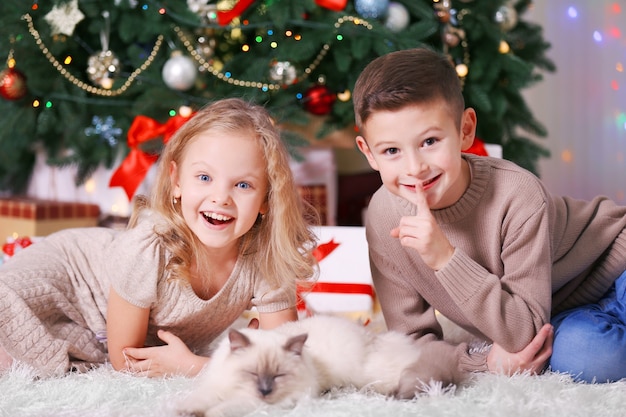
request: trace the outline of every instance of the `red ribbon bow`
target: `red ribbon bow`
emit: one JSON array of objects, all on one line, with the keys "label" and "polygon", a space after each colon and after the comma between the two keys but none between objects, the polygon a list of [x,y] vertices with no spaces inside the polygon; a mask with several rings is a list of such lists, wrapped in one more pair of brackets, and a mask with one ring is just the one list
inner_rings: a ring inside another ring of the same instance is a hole
[{"label": "red ribbon bow", "polygon": [[158,158],[157,154],[148,153],[140,149],[141,144],[161,136],[165,145],[170,138],[189,118],[178,115],[170,118],[164,125],[157,121],[146,116],[138,115],[133,121],[129,129],[127,136],[127,142],[130,152],[111,177],[109,185],[111,187],[119,186],[123,187],[130,201],[138,187],[144,179],[148,171]]}]

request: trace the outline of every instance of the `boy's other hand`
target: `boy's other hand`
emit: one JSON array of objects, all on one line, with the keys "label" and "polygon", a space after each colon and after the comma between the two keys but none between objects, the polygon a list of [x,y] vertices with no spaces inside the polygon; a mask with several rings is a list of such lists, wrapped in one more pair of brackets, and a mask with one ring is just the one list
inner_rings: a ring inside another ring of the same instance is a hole
[{"label": "boy's other hand", "polygon": [[438,270],[444,267],[454,254],[454,248],[440,228],[430,210],[424,191],[420,186],[415,186],[415,193],[409,194],[409,201],[416,205],[418,213],[414,216],[405,216],[401,218],[399,226],[391,230],[391,236],[400,239],[400,242],[403,246],[412,248],[418,252],[425,263],[434,270]]},{"label": "boy's other hand", "polygon": [[532,374],[537,374],[543,371],[552,353],[552,349],[554,337],[554,330],[551,324],[547,322],[539,331],[530,343],[522,351],[515,353],[511,353],[506,351],[496,343],[494,343],[487,357],[487,365],[490,372],[504,374],[509,376],[519,372],[529,372]]}]

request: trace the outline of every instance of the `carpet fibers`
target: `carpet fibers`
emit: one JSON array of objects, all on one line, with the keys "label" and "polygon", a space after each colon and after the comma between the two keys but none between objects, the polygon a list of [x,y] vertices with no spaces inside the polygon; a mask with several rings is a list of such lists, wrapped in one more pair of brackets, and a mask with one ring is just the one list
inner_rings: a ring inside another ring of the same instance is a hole
[{"label": "carpet fibers", "polygon": [[[473,416],[533,416],[569,416],[626,417],[626,380],[610,384],[577,384],[566,376],[551,373],[539,376],[520,375],[509,377],[482,375],[465,387],[449,391],[436,390],[411,401],[397,401],[377,395],[357,392],[353,390],[340,390],[328,394],[321,398],[303,400],[295,408],[284,410],[271,407],[257,411],[249,416],[316,417],[390,416],[396,417]],[[0,377],[0,417],[73,417],[84,416],[105,417],[176,416],[175,405],[194,385],[193,379],[185,378],[150,379],[113,371],[106,366],[81,374],[73,374],[58,378],[36,379],[28,368],[18,366]]]}]

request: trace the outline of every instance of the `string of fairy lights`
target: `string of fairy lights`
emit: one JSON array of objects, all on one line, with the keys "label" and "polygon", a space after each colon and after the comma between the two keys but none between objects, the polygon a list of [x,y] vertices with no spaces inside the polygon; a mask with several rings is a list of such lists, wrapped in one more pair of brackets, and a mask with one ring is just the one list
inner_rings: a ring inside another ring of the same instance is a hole
[{"label": "string of fairy lights", "polygon": [[[108,97],[115,97],[124,94],[139,77],[145,71],[151,66],[162,48],[164,35],[158,36],[147,59],[129,75],[121,86],[113,89],[113,83],[110,79],[108,85],[103,84],[99,87],[83,80],[73,74],[69,67],[55,57],[45,43],[35,26],[32,17],[27,13],[21,17],[27,23],[29,32],[35,41],[40,51],[48,61],[64,78],[75,86],[95,96]],[[275,91],[284,87],[285,83],[253,80],[243,80],[221,70],[222,65],[216,65],[199,53],[193,40],[177,25],[172,25],[173,30],[192,59],[196,61],[200,68],[221,81],[238,87],[259,89],[263,91]],[[463,58],[461,62],[457,63],[457,73],[462,81],[467,76],[469,69],[469,50],[464,31],[452,25],[445,19],[440,20],[445,23],[446,29],[459,39]],[[333,44],[329,41],[323,44],[316,56],[289,84],[294,84],[305,81],[326,57]],[[368,20],[356,16],[346,15],[337,19],[333,25],[335,31],[334,35],[336,40],[341,40],[340,30],[343,25],[350,24],[369,30],[374,28]],[[433,2],[435,9],[442,13],[449,13],[449,3],[445,1],[435,0]],[[460,26],[464,15],[463,10],[456,15]],[[166,13],[165,9],[158,12]],[[448,53],[448,47],[443,51]],[[72,61],[66,58],[67,63]]]}]

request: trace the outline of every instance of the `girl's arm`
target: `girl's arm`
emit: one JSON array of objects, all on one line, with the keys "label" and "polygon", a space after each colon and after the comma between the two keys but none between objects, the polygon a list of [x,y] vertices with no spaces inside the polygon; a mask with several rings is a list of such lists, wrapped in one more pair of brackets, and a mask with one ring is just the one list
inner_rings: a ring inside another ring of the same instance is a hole
[{"label": "girl's arm", "polygon": [[110,362],[116,370],[130,370],[129,365],[124,353],[124,349],[128,347],[143,347],[145,342],[148,327],[149,309],[135,306],[125,300],[111,287],[109,295],[107,311],[107,342]]},{"label": "girl's arm", "polygon": [[129,303],[117,294],[115,290],[111,289],[108,302],[107,323],[107,333],[109,357],[114,369],[131,371],[145,376],[154,377],[169,375],[180,374],[191,376],[196,375],[208,361],[208,358],[193,354],[181,339],[169,332],[160,330],[157,336],[167,344],[162,346],[150,347],[144,347],[147,333],[150,308],[140,308]]},{"label": "girl's arm", "polygon": [[259,313],[259,324],[261,329],[271,329],[280,326],[280,325],[289,321],[297,321],[298,319],[297,311],[295,307],[271,313]]}]

